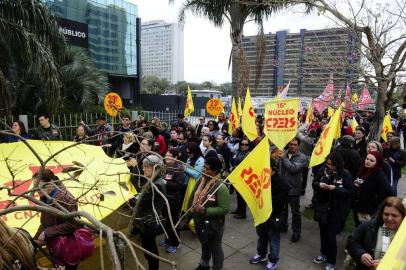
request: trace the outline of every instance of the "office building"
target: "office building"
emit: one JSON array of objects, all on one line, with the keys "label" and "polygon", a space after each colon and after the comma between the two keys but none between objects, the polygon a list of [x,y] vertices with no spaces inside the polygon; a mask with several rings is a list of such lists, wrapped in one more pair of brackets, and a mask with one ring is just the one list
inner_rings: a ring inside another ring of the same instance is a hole
[{"label": "office building", "polygon": [[356,71],[359,63],[359,57],[356,52],[357,45],[353,34],[346,29],[336,28],[338,29],[309,30],[301,29],[299,33],[290,33],[286,30],[279,31],[274,34],[270,33],[265,35],[266,44],[265,55],[263,62],[261,78],[257,88],[255,88],[257,48],[256,40],[257,36],[243,36],[242,44],[250,69],[250,88],[252,96],[275,96],[290,80],[290,85],[288,96],[317,97],[324,89],[330,78],[333,78],[336,89],[341,88],[345,89],[346,82],[353,84],[357,77]]},{"label": "office building", "polygon": [[141,42],[142,76],[156,76],[161,79],[165,79],[172,83],[184,80],[184,42],[183,25],[176,23],[167,23],[161,20],[143,22],[141,28],[142,37]]},{"label": "office building", "polygon": [[137,23],[140,24],[140,20],[136,18],[138,13],[137,6],[122,0],[42,0],[45,4],[55,15],[58,19],[60,27],[68,41],[72,45],[82,47],[86,49],[95,66],[98,70],[107,74],[109,83],[113,91],[118,92],[127,106],[139,99],[139,68],[139,46],[136,45],[140,38],[137,34]]}]

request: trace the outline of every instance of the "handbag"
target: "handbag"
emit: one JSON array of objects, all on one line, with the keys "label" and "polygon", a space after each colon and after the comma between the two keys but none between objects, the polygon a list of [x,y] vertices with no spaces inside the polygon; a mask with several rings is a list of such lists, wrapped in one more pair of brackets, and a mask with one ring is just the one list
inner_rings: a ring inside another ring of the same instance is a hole
[{"label": "handbag", "polygon": [[136,234],[136,233],[143,234],[145,233],[155,235],[160,235],[164,233],[164,228],[166,227],[167,223],[167,219],[160,214],[159,214],[157,218],[155,215],[147,215],[143,217],[139,218],[134,218],[133,223],[133,233]]},{"label": "handbag", "polygon": [[76,229],[72,235],[68,236],[59,236],[54,239],[47,245],[52,255],[58,264],[63,265],[77,265],[80,261],[84,260],[92,255],[94,250],[94,237],[92,231],[89,229],[84,227]]}]

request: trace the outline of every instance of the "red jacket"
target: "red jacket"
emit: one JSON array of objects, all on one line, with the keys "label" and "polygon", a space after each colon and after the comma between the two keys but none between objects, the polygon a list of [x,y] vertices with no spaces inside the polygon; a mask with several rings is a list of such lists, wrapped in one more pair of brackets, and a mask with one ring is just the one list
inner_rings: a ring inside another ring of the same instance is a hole
[{"label": "red jacket", "polygon": [[158,143],[159,144],[158,153],[162,156],[164,156],[165,155],[167,151],[167,147],[164,137],[162,135],[158,135],[155,139],[155,143]]}]

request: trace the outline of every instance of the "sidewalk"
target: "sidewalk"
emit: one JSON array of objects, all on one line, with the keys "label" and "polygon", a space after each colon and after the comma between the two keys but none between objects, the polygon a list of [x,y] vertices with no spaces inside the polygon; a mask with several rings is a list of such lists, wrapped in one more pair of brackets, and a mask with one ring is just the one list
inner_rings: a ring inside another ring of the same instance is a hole
[{"label": "sidewalk", "polygon": [[[224,269],[234,270],[245,269],[263,269],[265,265],[251,265],[248,261],[251,256],[255,255],[256,251],[256,242],[257,238],[252,218],[248,210],[248,218],[244,220],[233,219],[231,213],[226,216],[226,225],[223,240],[223,245],[225,256]],[[296,243],[290,243],[291,232],[281,234],[281,241],[280,260],[278,269],[284,270],[289,269],[322,269],[322,267],[313,263],[313,258],[319,254],[320,245],[319,240],[319,230],[318,225],[315,221],[302,217],[302,231],[301,240]],[[187,270],[193,269],[198,265],[200,258],[200,243],[196,236],[189,231],[181,231],[181,238],[182,242],[181,246],[175,254],[166,254],[164,247],[159,249],[160,255],[171,260],[175,260],[178,264],[178,269]],[[343,232],[337,236],[338,247],[337,262],[336,269],[343,269],[343,262],[345,257],[344,250],[346,239],[349,233]],[[304,206],[309,204],[311,199],[312,194],[311,185],[308,185],[306,195],[301,197],[301,210],[304,211]],[[404,176],[398,183],[399,197],[403,198],[406,193],[406,179]],[[236,201],[235,194],[231,196],[231,210],[235,209]],[[168,264],[160,263],[160,269],[171,269]],[[139,258],[146,267],[147,265],[145,259],[141,253]],[[128,261],[126,265],[130,266],[132,262]],[[163,237],[161,236],[156,240],[158,241]]]}]

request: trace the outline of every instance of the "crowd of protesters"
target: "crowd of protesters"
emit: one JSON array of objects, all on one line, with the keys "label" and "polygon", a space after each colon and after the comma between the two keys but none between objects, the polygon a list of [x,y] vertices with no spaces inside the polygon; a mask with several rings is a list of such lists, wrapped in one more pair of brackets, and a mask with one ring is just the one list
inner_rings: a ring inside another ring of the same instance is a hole
[{"label": "crowd of protesters", "polygon": [[[320,235],[320,255],[312,260],[317,264],[324,264],[324,270],[335,269],[337,253],[336,235],[342,231],[348,218],[353,218],[357,227],[348,239],[347,249],[350,259],[346,260],[347,265],[355,265],[356,269],[372,269],[379,263],[405,215],[405,209],[397,195],[397,185],[401,175],[401,170],[406,164],[406,152],[401,149],[400,135],[406,136],[406,119],[393,118],[393,132],[387,134],[387,141],[374,141],[369,138],[371,115],[357,117],[359,126],[353,131],[348,118],[344,119],[340,138],[334,142],[331,152],[324,163],[309,169],[308,164],[317,141],[328,122],[327,115],[315,115],[311,123],[305,123],[305,115],[299,116],[300,124],[297,136],[283,149],[278,149],[271,144],[272,197],[273,211],[268,221],[257,226],[258,241],[256,254],[248,260],[252,264],[266,263],[265,269],[276,270],[279,261],[280,233],[285,233],[289,230],[288,217],[289,208],[292,214],[291,243],[301,240],[301,223],[300,200],[305,193],[310,173],[313,193],[312,204],[306,207],[314,208],[314,220],[318,222]],[[209,269],[212,258],[212,269],[223,269],[224,256],[222,246],[225,218],[229,210],[230,194],[236,193],[237,207],[231,211],[235,219],[243,219],[247,217],[246,203],[238,191],[224,181],[228,174],[241,163],[250,152],[265,136],[263,132],[264,119],[259,114],[256,119],[258,137],[251,141],[245,136],[241,128],[235,129],[229,135],[227,117],[222,112],[216,121],[200,117],[197,125],[192,125],[180,114],[174,123],[165,123],[156,117],[148,121],[141,117],[133,122],[128,114],[121,116],[121,124],[115,128],[108,124],[104,116],[97,117],[97,125],[93,130],[82,120],[73,141],[92,144],[102,147],[109,156],[124,158],[132,174],[131,182],[141,195],[130,202],[138,211],[129,229],[132,233],[141,235],[141,244],[147,250],[158,255],[156,236],[163,233],[152,225],[156,215],[167,221],[171,218],[175,225],[183,213],[188,212],[193,220],[197,235],[201,243],[201,259],[197,269]],[[22,122],[17,121],[12,124],[12,132],[26,138],[49,140],[61,140],[61,133],[57,126],[50,123],[47,115],[38,115],[40,127],[29,137]],[[159,242],[159,246],[166,246],[166,252],[175,253],[179,247],[179,226],[174,231],[168,222],[162,222],[166,237]],[[164,202],[151,185],[145,190],[149,178],[153,181],[158,191],[165,195],[169,205],[168,210]],[[150,269],[159,269],[159,263],[157,259],[146,255]],[[2,141],[11,142],[19,141],[18,137],[7,136]],[[184,197],[190,193],[190,198],[187,202]],[[193,183],[191,190],[187,190],[189,183]]]}]

